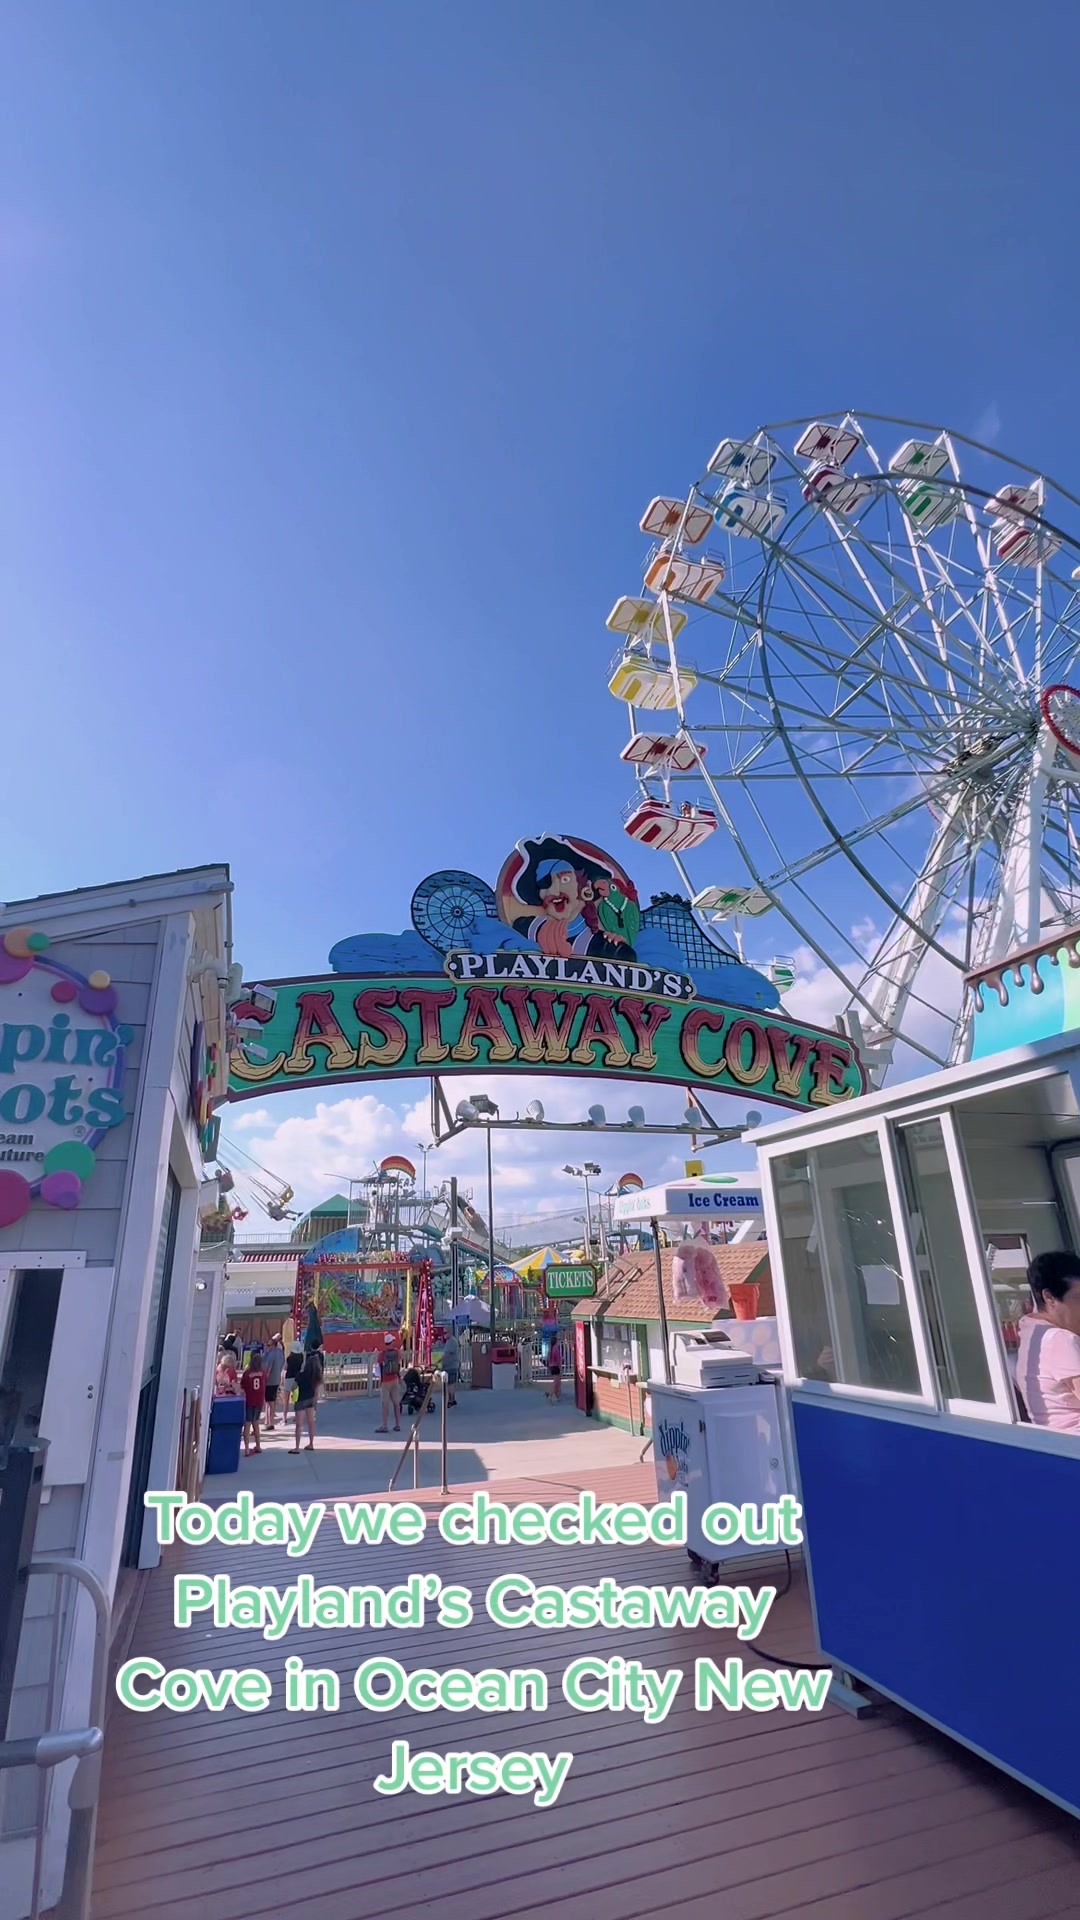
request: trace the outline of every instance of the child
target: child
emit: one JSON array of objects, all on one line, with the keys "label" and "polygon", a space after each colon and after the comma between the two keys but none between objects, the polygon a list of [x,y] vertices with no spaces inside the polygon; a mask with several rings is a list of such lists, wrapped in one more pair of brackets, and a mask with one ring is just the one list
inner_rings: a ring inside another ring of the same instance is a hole
[{"label": "child", "polygon": [[215,1393],[220,1396],[235,1396],[239,1391],[239,1377],[237,1368],[235,1350],[230,1346],[225,1344],[218,1361],[215,1376]]},{"label": "child", "polygon": [[[245,1402],[245,1417],[243,1433],[245,1455],[261,1452],[260,1425],[265,1402],[267,1377],[261,1349],[252,1353],[241,1377],[241,1381]],[[253,1449],[249,1441],[249,1434],[254,1442]]]}]

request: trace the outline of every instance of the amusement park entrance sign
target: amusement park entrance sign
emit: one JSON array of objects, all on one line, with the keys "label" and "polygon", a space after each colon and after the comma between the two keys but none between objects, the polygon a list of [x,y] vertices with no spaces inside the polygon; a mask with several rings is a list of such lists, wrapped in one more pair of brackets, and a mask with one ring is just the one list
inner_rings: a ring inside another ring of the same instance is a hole
[{"label": "amusement park entrance sign", "polygon": [[550,984],[577,984],[612,987],[674,999],[694,999],[694,982],[684,975],[659,968],[578,957],[566,958],[514,950],[485,954],[452,951],[445,960],[445,971],[449,977],[466,981],[482,979],[540,981]]},{"label": "amusement park entrance sign", "polygon": [[865,1089],[863,1069],[847,1040],[787,1017],[771,982],[710,938],[682,901],[665,895],[642,912],[632,883],[615,861],[590,843],[546,834],[521,843],[505,864],[495,891],[471,875],[453,872],[430,876],[413,899],[413,930],[400,936],[364,935],[340,942],[331,955],[332,975],[252,987],[234,1009],[229,1098],[261,1097],[270,1091],[356,1081],[494,1071],[642,1079],[742,1093],[790,1107],[815,1109],[850,1100]]},{"label": "amusement park entrance sign", "polygon": [[847,1042],[779,1016],[756,1018],[737,1008],[702,1002],[687,1004],[602,989],[527,987],[522,984],[456,984],[413,977],[394,981],[340,977],[278,984],[274,1011],[262,1026],[257,1045],[247,1042],[231,1056],[230,1092],[233,1099],[290,1086],[483,1070],[562,1072],[713,1086],[735,1092],[752,1088],[759,1097],[798,1107],[821,1107],[852,1098],[864,1089],[861,1071]]}]

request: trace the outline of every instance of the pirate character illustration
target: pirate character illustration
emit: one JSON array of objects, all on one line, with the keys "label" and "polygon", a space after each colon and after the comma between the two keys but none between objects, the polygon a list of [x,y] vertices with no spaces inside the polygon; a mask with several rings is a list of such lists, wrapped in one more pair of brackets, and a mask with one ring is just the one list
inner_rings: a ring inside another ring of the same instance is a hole
[{"label": "pirate character illustration", "polygon": [[520,842],[502,869],[497,886],[498,912],[504,923],[537,945],[547,956],[634,960],[634,942],[641,924],[637,890],[617,862],[592,844],[565,836],[547,836]]}]

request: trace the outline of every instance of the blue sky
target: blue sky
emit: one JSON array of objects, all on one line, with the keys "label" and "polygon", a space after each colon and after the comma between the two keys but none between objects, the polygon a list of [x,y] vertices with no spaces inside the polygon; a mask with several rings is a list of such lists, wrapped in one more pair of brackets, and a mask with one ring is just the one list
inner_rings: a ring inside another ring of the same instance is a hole
[{"label": "blue sky", "polygon": [[[447,5],[412,0],[235,6],[16,0],[5,12],[0,149],[0,347],[6,376],[0,490],[8,806],[4,898],[226,857],[235,872],[238,955],[262,976],[321,970],[330,944],[351,931],[403,928],[416,880],[446,864],[491,877],[522,833],[561,828],[621,849],[624,716],[605,691],[608,607],[640,578],[640,512],[652,493],[685,490],[722,434],[846,404],[980,432],[1075,485],[1079,15],[1063,6],[1032,16],[998,1],[874,9],[845,0],[666,16],[639,0]],[[279,1138],[281,1099],[260,1138],[319,1182],[329,1149]],[[634,849],[629,865],[645,893],[673,883],[663,858]],[[529,1193],[550,1204],[539,1169]]]}]

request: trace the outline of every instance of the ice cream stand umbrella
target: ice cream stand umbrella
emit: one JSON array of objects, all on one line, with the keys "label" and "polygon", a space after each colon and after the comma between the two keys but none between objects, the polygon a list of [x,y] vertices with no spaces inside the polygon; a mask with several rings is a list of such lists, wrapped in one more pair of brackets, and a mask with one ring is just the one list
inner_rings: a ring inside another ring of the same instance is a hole
[{"label": "ice cream stand umbrella", "polygon": [[514,1264],[514,1270],[526,1286],[536,1292],[543,1286],[542,1275],[548,1268],[566,1263],[566,1257],[560,1254],[550,1245],[533,1251]]},{"label": "ice cream stand umbrella", "polygon": [[554,1248],[547,1246],[536,1250],[514,1263],[514,1272],[523,1278],[530,1279],[554,1265],[564,1264],[564,1258]]}]

